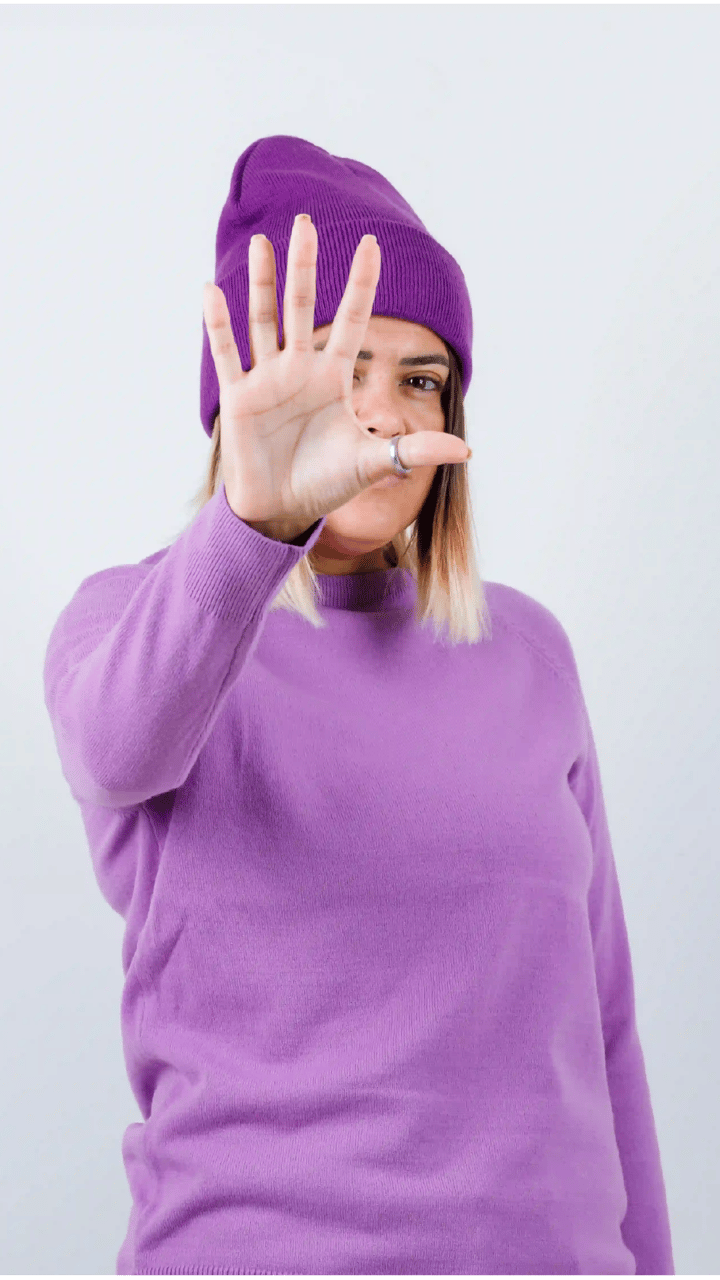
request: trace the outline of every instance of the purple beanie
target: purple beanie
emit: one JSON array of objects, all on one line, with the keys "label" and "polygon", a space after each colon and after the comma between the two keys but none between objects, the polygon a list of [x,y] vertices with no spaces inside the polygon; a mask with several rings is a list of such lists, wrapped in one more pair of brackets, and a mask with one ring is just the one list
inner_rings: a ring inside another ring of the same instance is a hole
[{"label": "purple beanie", "polygon": [[[467,393],[472,371],[472,311],[466,281],[458,263],[429,233],[405,200],[381,174],[359,161],[337,157],[301,138],[277,134],[252,143],[239,158],[233,170],[228,198],[223,208],[217,229],[215,281],[225,296],[243,370],[251,369],[248,315],[249,293],[248,249],[251,236],[261,231],[272,243],[275,257],[279,342],[283,341],[282,313],[289,242],[295,216],[300,212],[309,212],[318,235],[314,328],[333,322],[344,293],[355,251],[364,233],[375,234],[381,251],[381,267],[372,313],[406,320],[430,328],[454,350],[460,361],[463,396]],[[219,407],[219,386],[204,319],[201,371],[201,421],[210,437]]]}]

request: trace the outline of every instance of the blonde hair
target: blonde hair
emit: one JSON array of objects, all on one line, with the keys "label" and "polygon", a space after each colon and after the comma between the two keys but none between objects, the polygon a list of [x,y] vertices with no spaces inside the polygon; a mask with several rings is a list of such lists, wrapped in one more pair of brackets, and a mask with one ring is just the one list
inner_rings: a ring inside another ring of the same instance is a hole
[{"label": "blonde hair", "polygon": [[[409,570],[416,583],[415,621],[420,627],[432,622],[437,640],[446,626],[451,644],[472,643],[492,638],[491,619],[475,557],[473,541],[474,527],[467,470],[462,464],[440,464],[421,510],[412,524],[394,536],[383,551],[389,567],[401,566]],[[316,607],[322,598],[311,550],[294,566],[268,609],[284,608],[298,613],[316,628],[328,626]],[[446,343],[450,358],[450,374],[442,394],[446,431],[465,440],[465,417],[459,361],[453,349]],[[193,512],[192,520],[222,485],[220,446],[220,414],[214,421],[208,469],[203,484],[187,505]]]}]

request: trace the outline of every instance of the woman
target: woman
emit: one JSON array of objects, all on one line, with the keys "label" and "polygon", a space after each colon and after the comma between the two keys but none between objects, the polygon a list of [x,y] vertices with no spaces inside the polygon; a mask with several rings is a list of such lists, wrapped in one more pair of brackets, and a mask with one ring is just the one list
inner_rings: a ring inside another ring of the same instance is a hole
[{"label": "woman", "polygon": [[[100,890],[126,921],[122,1025],[127,1071],[144,1120],[127,1127],[122,1148],[134,1206],[116,1267],[120,1274],[674,1274],[665,1188],[634,1008],[632,965],[591,727],[569,638],[549,610],[510,586],[479,583],[472,569],[461,400],[470,381],[471,313],[462,273],[393,188],[375,171],[289,136],[260,139],[239,158],[218,229],[216,283],[205,286],[201,418],[214,446],[198,513],[173,544],[139,562],[89,576],[58,619],[48,644],[44,688],[64,774],[81,808]],[[286,280],[280,340],[274,251]]]}]

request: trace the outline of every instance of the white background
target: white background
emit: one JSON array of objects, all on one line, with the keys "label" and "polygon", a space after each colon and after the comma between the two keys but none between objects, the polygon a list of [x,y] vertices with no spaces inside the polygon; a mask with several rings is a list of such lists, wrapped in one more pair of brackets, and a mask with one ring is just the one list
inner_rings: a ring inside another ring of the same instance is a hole
[{"label": "white background", "polygon": [[43,696],[42,671],[49,631],[85,576],[112,565],[137,561],[178,537],[210,452],[198,415],[203,282],[213,278],[216,227],[236,158],[258,137],[287,132],[378,169],[396,186],[465,272],[474,309],[474,374],[466,404],[480,572],[532,595],[555,613],[571,638],[594,730],[633,957],[638,1019],[665,1173],[677,1274],[710,1274],[720,1268],[718,1049],[718,784],[720,189],[720,12],[712,6],[413,5],[3,6],[0,10],[1,499],[3,600],[2,867],[2,1124],[0,1256],[5,1274],[112,1274],[131,1206],[120,1147],[124,1128],[141,1117],[125,1076],[120,1030],[122,920],[107,906],[94,879],[80,812],[62,775]]}]

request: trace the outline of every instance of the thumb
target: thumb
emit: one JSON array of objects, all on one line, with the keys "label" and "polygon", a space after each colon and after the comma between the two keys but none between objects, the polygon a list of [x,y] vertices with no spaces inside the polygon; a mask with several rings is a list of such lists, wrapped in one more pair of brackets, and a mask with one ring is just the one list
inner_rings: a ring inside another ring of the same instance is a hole
[{"label": "thumb", "polygon": [[401,474],[393,464],[393,440],[396,447],[396,455],[401,466],[409,470],[411,475],[413,469],[420,467],[464,463],[472,456],[472,451],[460,437],[439,431],[424,431],[380,439],[376,438],[372,441],[372,449],[368,451],[368,475],[372,477],[372,483],[387,477]]}]

